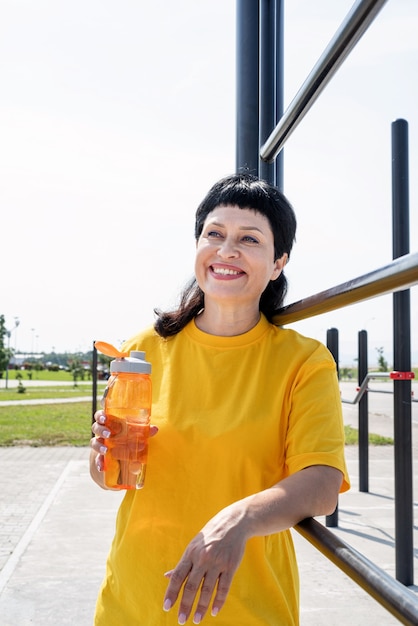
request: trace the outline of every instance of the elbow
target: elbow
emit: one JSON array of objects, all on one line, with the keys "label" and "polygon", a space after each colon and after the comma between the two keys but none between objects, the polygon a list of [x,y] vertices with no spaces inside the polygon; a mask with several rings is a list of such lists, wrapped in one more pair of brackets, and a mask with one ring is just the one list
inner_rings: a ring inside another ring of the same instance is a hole
[{"label": "elbow", "polygon": [[[333,468],[330,468],[332,471],[330,478],[327,482],[327,484],[323,490],[323,499],[321,505],[322,510],[321,515],[332,515],[335,511],[338,504],[338,498],[340,490],[343,480],[343,476],[342,472]],[[326,473],[330,474],[329,472]]]},{"label": "elbow", "polygon": [[327,466],[313,466],[303,471],[309,471],[313,480],[312,486],[316,485],[312,491],[313,497],[311,501],[312,510],[310,516],[313,517],[326,515],[330,515],[334,513],[338,503],[338,497],[343,480],[343,475],[341,471],[333,467]]},{"label": "elbow", "polygon": [[331,515],[335,512],[338,502],[338,494],[336,495],[329,495],[326,497],[321,497],[312,507],[310,515],[305,516],[307,517],[319,517]]},{"label": "elbow", "polygon": [[331,498],[327,504],[328,505],[324,507],[324,511],[320,514],[323,515],[327,515],[325,516],[331,515],[334,513],[337,507],[338,503],[338,493],[334,496],[336,497]]}]

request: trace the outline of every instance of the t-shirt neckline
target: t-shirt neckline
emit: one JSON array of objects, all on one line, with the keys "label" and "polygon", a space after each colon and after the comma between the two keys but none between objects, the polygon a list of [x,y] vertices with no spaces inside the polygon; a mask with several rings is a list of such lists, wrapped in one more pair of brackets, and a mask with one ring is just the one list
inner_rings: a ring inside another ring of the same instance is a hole
[{"label": "t-shirt neckline", "polygon": [[207,333],[201,330],[196,326],[195,319],[188,323],[184,330],[189,337],[196,342],[209,347],[231,348],[242,347],[258,341],[266,333],[270,326],[270,324],[264,315],[262,313],[260,319],[258,322],[253,328],[246,332],[238,335],[230,336],[220,336]]}]

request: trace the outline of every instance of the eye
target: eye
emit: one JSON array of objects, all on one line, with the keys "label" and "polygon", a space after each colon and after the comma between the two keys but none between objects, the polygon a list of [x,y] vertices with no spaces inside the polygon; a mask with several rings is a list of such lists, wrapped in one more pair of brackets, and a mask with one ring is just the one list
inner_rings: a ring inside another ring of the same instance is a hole
[{"label": "eye", "polygon": [[207,232],[206,236],[209,238],[218,238],[222,237],[222,235],[219,231],[211,230]]},{"label": "eye", "polygon": [[250,235],[247,235],[242,238],[242,240],[245,242],[249,243],[258,244],[259,242],[256,238]]}]

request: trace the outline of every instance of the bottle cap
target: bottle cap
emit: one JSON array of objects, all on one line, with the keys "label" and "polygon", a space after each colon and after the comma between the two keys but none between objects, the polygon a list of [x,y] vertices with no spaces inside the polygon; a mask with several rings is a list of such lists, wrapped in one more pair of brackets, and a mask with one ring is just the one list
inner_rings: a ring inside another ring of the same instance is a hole
[{"label": "bottle cap", "polygon": [[145,360],[145,352],[141,351],[131,351],[129,357],[125,357],[117,358],[110,363],[110,372],[113,373],[123,372],[128,373],[136,373],[151,374],[151,364]]}]

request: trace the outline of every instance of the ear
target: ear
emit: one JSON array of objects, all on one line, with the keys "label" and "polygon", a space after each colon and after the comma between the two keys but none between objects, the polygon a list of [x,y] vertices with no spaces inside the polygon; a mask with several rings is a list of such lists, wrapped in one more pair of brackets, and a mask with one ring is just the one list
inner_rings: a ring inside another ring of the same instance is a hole
[{"label": "ear", "polygon": [[274,264],[274,269],[270,280],[276,280],[280,275],[288,260],[288,255],[289,254],[285,253],[280,258],[276,259],[275,263]]}]

